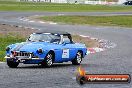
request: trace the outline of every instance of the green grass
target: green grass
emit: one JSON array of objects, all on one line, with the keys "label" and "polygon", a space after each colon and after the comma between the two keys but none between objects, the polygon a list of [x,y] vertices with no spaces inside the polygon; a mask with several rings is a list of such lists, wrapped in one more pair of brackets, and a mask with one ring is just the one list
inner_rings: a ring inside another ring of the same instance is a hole
[{"label": "green grass", "polygon": [[9,46],[7,45],[12,44],[20,42],[25,41],[25,39],[19,36],[9,35],[5,36],[0,36],[0,61],[5,61],[5,58],[4,60],[6,46]]},{"label": "green grass", "polygon": [[73,24],[77,24],[88,25],[86,24],[95,25],[110,26],[115,26],[128,27],[132,27],[132,16],[47,16],[39,18],[46,21],[51,21],[61,23]]},{"label": "green grass", "polygon": [[115,6],[99,5],[90,5],[74,4],[63,4],[47,3],[41,3],[25,2],[14,2],[4,1],[0,1],[0,10],[3,11],[50,11],[65,12],[89,12],[94,11],[99,12],[103,11],[102,12],[108,11],[106,12],[110,12],[125,11],[132,11],[132,6]]}]

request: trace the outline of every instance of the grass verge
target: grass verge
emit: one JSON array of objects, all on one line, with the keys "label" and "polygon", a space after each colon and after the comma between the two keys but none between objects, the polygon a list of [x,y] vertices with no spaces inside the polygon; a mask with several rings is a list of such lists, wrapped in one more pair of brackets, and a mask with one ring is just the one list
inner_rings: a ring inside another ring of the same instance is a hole
[{"label": "grass verge", "polygon": [[86,24],[94,25],[109,26],[115,26],[128,27],[132,27],[132,16],[47,16],[39,18],[39,19],[46,21],[51,21],[61,23],[73,24],[77,24],[88,25]]},{"label": "grass verge", "polygon": [[132,11],[132,6],[116,6],[100,5],[93,5],[77,4],[63,4],[49,3],[45,3],[39,2],[41,3],[27,2],[16,2],[4,1],[0,1],[0,10],[3,11],[50,11],[54,12],[52,11],[61,12],[92,12],[90,11],[99,12],[113,12],[128,11]]},{"label": "grass verge", "polygon": [[5,55],[5,50],[6,46],[10,45],[8,44],[13,44],[17,42],[21,42],[25,40],[26,39],[20,36],[16,36],[9,34],[8,35],[2,36],[0,36],[0,41],[1,39],[0,44],[0,61],[5,61],[4,57]]},{"label": "grass verge", "polygon": [[36,31],[31,29],[26,29],[22,27],[20,28],[16,26],[7,25],[3,24],[0,24],[0,61],[5,61],[4,57],[5,55],[5,50],[8,45],[16,43],[23,42],[25,41],[27,36],[29,36],[29,34],[30,34],[34,31]]}]

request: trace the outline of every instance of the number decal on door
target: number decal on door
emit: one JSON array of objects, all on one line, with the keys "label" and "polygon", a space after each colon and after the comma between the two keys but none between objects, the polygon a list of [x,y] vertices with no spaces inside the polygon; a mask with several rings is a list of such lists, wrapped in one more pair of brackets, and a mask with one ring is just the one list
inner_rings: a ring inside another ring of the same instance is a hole
[{"label": "number decal on door", "polygon": [[63,49],[62,54],[62,58],[69,58],[69,49]]}]

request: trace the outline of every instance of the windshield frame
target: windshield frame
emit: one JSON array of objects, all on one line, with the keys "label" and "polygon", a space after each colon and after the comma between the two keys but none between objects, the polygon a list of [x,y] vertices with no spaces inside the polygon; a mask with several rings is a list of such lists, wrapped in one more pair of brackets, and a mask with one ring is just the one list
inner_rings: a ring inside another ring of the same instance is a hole
[{"label": "windshield frame", "polygon": [[[29,36],[29,38],[27,39],[28,42],[47,42],[47,43],[56,43],[56,44],[59,44],[61,40],[61,36],[59,34],[52,34],[52,33],[34,33]],[[45,37],[48,37],[44,39],[44,35]],[[38,39],[37,39],[37,36],[38,36]],[[32,37],[32,39],[30,39]],[[42,38],[43,38],[43,41]],[[41,35],[43,35],[41,36]],[[36,37],[36,39],[35,38]],[[46,39],[48,39],[46,40]],[[55,40],[57,40],[55,41]],[[42,36],[43,36],[43,37]],[[33,38],[34,37],[34,38]],[[55,38],[56,37],[56,38]],[[57,37],[58,37],[58,38]],[[48,41],[47,41],[48,40]]]}]

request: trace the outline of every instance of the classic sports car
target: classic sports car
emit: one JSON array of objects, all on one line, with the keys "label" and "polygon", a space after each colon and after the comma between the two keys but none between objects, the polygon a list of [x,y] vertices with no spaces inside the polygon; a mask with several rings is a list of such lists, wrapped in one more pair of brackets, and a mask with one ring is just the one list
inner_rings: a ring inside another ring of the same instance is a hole
[{"label": "classic sports car", "polygon": [[42,66],[51,67],[53,63],[58,63],[71,61],[73,65],[79,65],[81,62],[83,57],[86,55],[87,49],[85,45],[85,44],[74,43],[70,34],[66,32],[56,31],[39,31],[30,35],[26,42],[18,43],[7,46],[6,51],[6,56],[5,56],[7,63],[8,66],[12,68],[16,68],[19,64],[19,63],[30,64],[41,64]]}]

